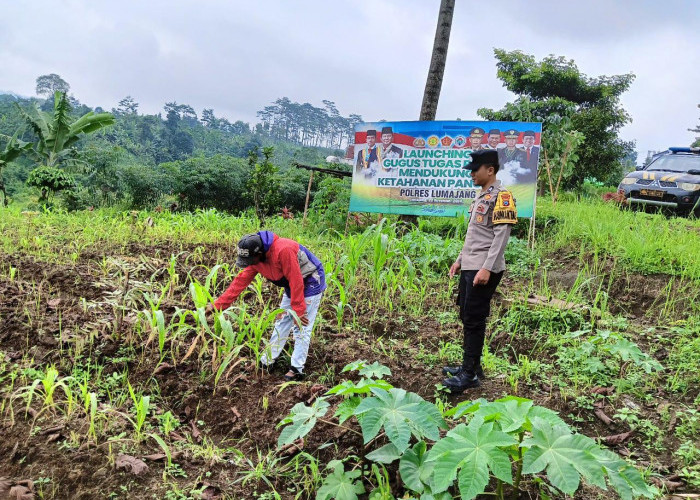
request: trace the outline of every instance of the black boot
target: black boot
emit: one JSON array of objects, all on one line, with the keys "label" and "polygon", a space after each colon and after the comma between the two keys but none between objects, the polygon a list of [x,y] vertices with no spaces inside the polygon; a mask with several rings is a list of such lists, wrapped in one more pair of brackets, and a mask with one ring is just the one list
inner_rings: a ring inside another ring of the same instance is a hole
[{"label": "black boot", "polygon": [[[447,375],[452,376],[457,375],[464,368],[461,366],[445,366],[442,370],[443,375]],[[479,379],[486,379],[481,364],[479,363],[474,369],[475,373]]]},{"label": "black boot", "polygon": [[472,358],[466,358],[462,369],[452,377],[444,380],[442,384],[454,394],[460,393],[466,389],[479,386],[479,380],[475,372],[475,360]]}]

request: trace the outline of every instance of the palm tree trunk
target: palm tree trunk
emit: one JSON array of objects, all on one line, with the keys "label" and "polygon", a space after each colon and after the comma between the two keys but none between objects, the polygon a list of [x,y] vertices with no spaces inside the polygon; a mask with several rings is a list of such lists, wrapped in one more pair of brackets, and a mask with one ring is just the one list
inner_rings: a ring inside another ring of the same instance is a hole
[{"label": "palm tree trunk", "polygon": [[[422,121],[431,121],[435,119],[442,83],[448,48],[455,3],[455,0],[441,0],[439,13],[430,66],[426,83],[419,119]],[[417,216],[413,215],[401,215],[398,220],[413,225],[417,225]]]},{"label": "palm tree trunk", "polygon": [[455,0],[441,0],[440,9],[439,13],[430,66],[426,83],[419,119],[423,121],[429,121],[435,119],[442,83],[448,48],[455,3]]}]

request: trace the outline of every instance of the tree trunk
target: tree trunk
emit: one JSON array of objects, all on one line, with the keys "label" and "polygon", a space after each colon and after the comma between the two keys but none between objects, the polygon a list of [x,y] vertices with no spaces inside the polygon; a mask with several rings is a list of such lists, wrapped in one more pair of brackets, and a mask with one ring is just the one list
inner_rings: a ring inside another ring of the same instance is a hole
[{"label": "tree trunk", "polygon": [[3,181],[1,177],[0,179],[0,193],[2,193],[3,197],[3,206],[7,207],[8,203],[7,194],[5,190],[5,186]]},{"label": "tree trunk", "polygon": [[[435,120],[436,113],[441,90],[448,48],[454,10],[455,0],[441,0],[439,13],[431,60],[430,66],[427,78],[419,119],[422,121],[431,121]],[[413,215],[400,215],[399,220],[408,224],[417,225],[417,216]]]},{"label": "tree trunk", "polygon": [[435,120],[436,113],[441,90],[448,48],[455,3],[455,0],[441,0],[440,8],[433,48],[431,61],[425,88],[424,95],[419,118],[422,121],[428,121]]}]

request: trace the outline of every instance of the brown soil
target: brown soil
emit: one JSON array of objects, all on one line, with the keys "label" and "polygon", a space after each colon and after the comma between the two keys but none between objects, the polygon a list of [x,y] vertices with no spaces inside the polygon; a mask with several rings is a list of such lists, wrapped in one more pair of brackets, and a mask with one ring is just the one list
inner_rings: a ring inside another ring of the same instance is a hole
[{"label": "brown soil", "polygon": [[[333,384],[343,380],[340,371],[348,363],[359,359],[382,362],[392,370],[391,383],[434,401],[436,383],[441,382],[440,366],[429,366],[416,361],[419,342],[425,352],[436,353],[442,342],[459,342],[461,331],[457,324],[442,325],[433,317],[404,322],[377,311],[356,311],[360,328],[337,334],[331,315],[316,333],[307,365],[308,378],[301,384],[282,386],[282,372],[256,372],[250,362],[239,364],[216,389],[211,376],[201,377],[202,369],[210,365],[195,355],[159,371],[157,346],[144,347],[135,342],[137,325],[134,313],[139,307],[127,307],[129,291],[150,280],[167,283],[167,273],[157,271],[168,263],[170,255],[181,253],[177,270],[180,287],[174,297],[188,297],[183,286],[188,273],[203,281],[206,272],[197,265],[232,261],[231,246],[166,245],[150,246],[132,244],[125,247],[86,249],[73,265],[57,264],[17,255],[0,255],[0,264],[17,268],[16,279],[0,278],[0,363],[19,363],[24,369],[55,364],[62,376],[70,374],[76,365],[83,366],[89,357],[106,365],[104,376],[128,371],[130,383],[152,394],[157,387],[157,413],[171,411],[183,425],[170,436],[173,449],[184,449],[176,459],[183,476],[163,482],[164,461],[147,461],[148,469],[139,475],[114,467],[120,443],[87,443],[88,419],[73,417],[66,422],[60,412],[42,411],[36,397],[28,414],[22,399],[6,405],[0,424],[0,484],[4,476],[14,483],[30,478],[45,498],[161,498],[173,483],[183,490],[207,485],[204,498],[251,498],[267,489],[264,483],[241,482],[248,467],[237,458],[234,448],[255,463],[261,454],[275,447],[280,430],[275,427],[298,401],[310,402]],[[521,386],[518,394],[557,411],[591,437],[624,432],[624,426],[609,427],[570,400],[564,400],[558,390],[546,385]],[[304,442],[304,450],[319,456],[323,462],[364,451],[358,435],[331,425],[319,424]],[[665,283],[662,277],[644,277],[644,287],[630,287],[618,282],[610,289],[620,311],[641,318]],[[449,398],[451,403],[482,397],[492,400],[513,392],[504,377],[489,376],[480,388]],[[210,441],[226,451],[219,457],[201,456],[177,441]],[[124,443],[127,454],[140,458],[161,452],[154,439],[146,438],[140,444]],[[117,436],[133,427],[125,418],[111,418],[106,435]],[[191,308],[187,299],[168,298],[161,308],[169,315],[178,307]],[[675,403],[670,394],[658,394],[644,412],[659,421],[654,406],[659,400]],[[278,480],[273,483],[284,499],[295,495],[287,490],[294,482]],[[181,358],[195,336],[182,339]],[[380,338],[391,357],[383,356],[378,347]],[[571,276],[562,272],[560,282],[564,288]],[[110,404],[101,392],[100,409]],[[577,499],[596,494],[583,490]],[[637,452],[638,461],[650,458]],[[82,356],[73,356],[82,344]],[[624,452],[629,442],[616,447]],[[627,276],[628,283],[641,277]],[[449,306],[434,304],[439,311]],[[153,416],[148,422],[158,425]]]}]

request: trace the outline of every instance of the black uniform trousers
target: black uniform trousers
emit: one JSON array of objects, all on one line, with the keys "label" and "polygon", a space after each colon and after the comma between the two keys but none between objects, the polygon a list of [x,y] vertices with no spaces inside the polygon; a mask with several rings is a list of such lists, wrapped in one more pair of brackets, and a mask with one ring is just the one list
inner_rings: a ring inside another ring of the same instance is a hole
[{"label": "black uniform trousers", "polygon": [[464,356],[463,366],[471,365],[470,361],[478,363],[482,354],[485,337],[486,320],[490,313],[490,302],[495,291],[503,276],[503,272],[491,273],[489,280],[485,285],[472,285],[478,270],[462,270],[460,275],[459,288],[457,303],[464,328],[464,338],[463,342]]}]

